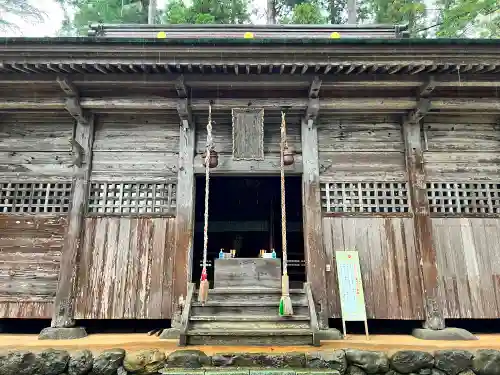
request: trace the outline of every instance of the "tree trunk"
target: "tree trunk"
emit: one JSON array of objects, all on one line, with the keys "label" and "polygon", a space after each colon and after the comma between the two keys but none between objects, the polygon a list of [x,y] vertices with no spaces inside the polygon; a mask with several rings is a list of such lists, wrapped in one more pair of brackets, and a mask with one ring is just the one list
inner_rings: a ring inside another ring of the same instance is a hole
[{"label": "tree trunk", "polygon": [[276,24],[276,5],[275,0],[267,0],[267,24]]},{"label": "tree trunk", "polygon": [[348,16],[348,24],[356,24],[357,22],[357,15],[356,0],[347,0]]},{"label": "tree trunk", "polygon": [[148,12],[148,24],[155,24],[156,18],[156,0],[151,0],[149,1]]}]

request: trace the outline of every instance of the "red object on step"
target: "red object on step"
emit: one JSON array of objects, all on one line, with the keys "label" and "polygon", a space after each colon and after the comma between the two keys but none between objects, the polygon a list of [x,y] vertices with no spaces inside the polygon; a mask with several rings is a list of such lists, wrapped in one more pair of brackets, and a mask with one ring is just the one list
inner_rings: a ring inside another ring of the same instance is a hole
[{"label": "red object on step", "polygon": [[201,281],[203,281],[207,280],[207,275],[206,268],[203,268],[201,275]]}]

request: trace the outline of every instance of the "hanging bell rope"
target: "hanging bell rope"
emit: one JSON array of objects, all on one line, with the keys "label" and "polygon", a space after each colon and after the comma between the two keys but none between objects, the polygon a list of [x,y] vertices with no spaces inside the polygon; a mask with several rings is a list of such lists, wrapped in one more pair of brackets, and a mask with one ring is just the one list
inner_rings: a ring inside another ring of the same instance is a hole
[{"label": "hanging bell rope", "polygon": [[279,306],[279,316],[293,316],[293,308],[289,292],[289,280],[287,272],[287,249],[286,226],[286,214],[285,191],[285,178],[284,169],[285,165],[284,163],[286,140],[286,127],[285,112],[282,111],[281,131],[280,154],[280,166],[281,188],[281,205],[282,227],[282,258],[283,264],[282,287],[282,294]]},{"label": "hanging bell rope", "polygon": [[207,274],[207,260],[208,238],[208,220],[209,198],[209,171],[211,166],[210,163],[212,155],[213,146],[212,131],[212,107],[210,102],[209,105],[209,110],[207,126],[207,139],[205,157],[204,163],[205,167],[205,196],[204,219],[204,230],[203,253],[203,258],[202,269],[198,299],[200,303],[204,304],[208,299],[209,284]]}]

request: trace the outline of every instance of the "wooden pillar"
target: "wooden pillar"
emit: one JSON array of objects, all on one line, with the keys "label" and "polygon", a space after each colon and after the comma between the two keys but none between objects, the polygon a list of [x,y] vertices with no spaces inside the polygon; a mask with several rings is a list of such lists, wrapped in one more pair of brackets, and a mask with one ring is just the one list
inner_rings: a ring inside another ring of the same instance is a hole
[{"label": "wooden pillar", "polygon": [[53,318],[52,317],[51,327],[58,328],[66,328],[74,326],[74,316],[77,268],[78,264],[78,254],[83,241],[83,227],[86,202],[87,201],[92,159],[92,147],[94,135],[94,117],[92,116],[87,119],[76,122],[73,140],[74,158],[74,166],[75,170],[72,186],[73,190],[71,206],[68,219],[68,227],[61,258],[60,271],[55,300]]},{"label": "wooden pillar", "polygon": [[326,259],[323,243],[322,220],[320,193],[319,172],[318,139],[317,129],[312,120],[303,119],[301,122],[301,135],[303,167],[302,186],[303,206],[304,236],[307,279],[311,286],[315,302],[320,305],[319,322],[320,328],[327,328],[329,313],[327,310],[325,269]]},{"label": "wooden pillar", "polygon": [[188,283],[191,282],[193,248],[194,207],[195,191],[194,166],[195,146],[195,127],[194,122],[189,123],[188,121],[182,119],[180,130],[179,158],[178,169],[177,192],[176,235],[175,239],[176,243],[175,249],[173,275],[172,311],[174,311],[180,295],[186,297]]},{"label": "wooden pillar", "polygon": [[403,132],[405,143],[405,155],[409,186],[411,203],[414,220],[414,226],[418,259],[421,266],[423,293],[426,317],[424,328],[436,330],[445,328],[445,324],[438,295],[438,272],[436,262],[436,251],[433,245],[432,236],[432,225],[429,213],[429,208],[426,193],[426,181],[424,167],[421,128],[419,121],[408,121],[403,122]]}]

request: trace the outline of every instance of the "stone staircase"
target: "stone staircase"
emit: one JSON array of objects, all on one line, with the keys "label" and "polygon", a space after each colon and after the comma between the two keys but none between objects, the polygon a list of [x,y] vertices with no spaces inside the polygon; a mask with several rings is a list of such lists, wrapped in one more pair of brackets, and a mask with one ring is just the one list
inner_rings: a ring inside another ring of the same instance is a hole
[{"label": "stone staircase", "polygon": [[180,345],[257,345],[261,346],[272,345],[320,345],[317,338],[318,324],[309,284],[305,283],[304,289],[291,290],[290,294],[294,310],[294,317],[279,317],[278,308],[281,295],[281,289],[257,288],[222,288],[210,289],[208,302],[203,307],[198,301],[198,296],[193,283],[190,285],[181,321],[180,338]]}]

